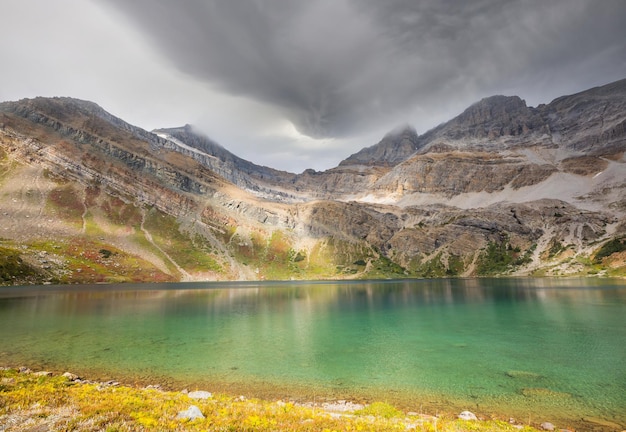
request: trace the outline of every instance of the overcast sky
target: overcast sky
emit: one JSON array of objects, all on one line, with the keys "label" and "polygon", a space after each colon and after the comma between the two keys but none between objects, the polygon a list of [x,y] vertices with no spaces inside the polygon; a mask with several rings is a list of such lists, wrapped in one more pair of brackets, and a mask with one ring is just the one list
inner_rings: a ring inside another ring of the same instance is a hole
[{"label": "overcast sky", "polygon": [[145,129],[193,124],[236,155],[256,163],[297,173],[307,168],[326,169],[364,147],[375,144],[391,129],[409,123],[421,133],[455,116],[472,103],[493,94],[519,95],[531,106],[626,77],[626,1],[622,0],[118,0],[0,0],[3,19],[0,28],[0,101],[39,96],[69,96],[96,102],[109,112]]}]

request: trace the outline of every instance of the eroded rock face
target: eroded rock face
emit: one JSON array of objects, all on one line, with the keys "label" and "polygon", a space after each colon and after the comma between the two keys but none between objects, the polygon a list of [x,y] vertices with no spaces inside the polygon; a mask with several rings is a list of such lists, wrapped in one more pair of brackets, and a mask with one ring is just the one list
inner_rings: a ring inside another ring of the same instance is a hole
[{"label": "eroded rock face", "polygon": [[529,163],[525,159],[513,157],[503,157],[498,154],[480,153],[465,153],[451,152],[449,153],[429,153],[422,155],[417,155],[399,165],[395,169],[379,179],[371,189],[375,192],[385,192],[404,194],[419,193],[442,194],[446,196],[452,196],[472,192],[492,192],[504,189],[508,185],[516,189],[521,187],[540,183],[558,169],[550,164],[541,164]]}]

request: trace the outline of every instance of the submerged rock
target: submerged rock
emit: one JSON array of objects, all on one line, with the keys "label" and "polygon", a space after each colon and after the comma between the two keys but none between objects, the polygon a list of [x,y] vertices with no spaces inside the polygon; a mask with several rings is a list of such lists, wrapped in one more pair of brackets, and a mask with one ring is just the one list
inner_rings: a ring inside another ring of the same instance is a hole
[{"label": "submerged rock", "polygon": [[526,379],[531,380],[536,380],[542,378],[540,374],[528,371],[518,370],[509,370],[504,374],[510,378]]},{"label": "submerged rock", "polygon": [[546,388],[540,387],[535,388],[523,388],[520,393],[527,398],[536,399],[567,399],[572,397],[572,395],[568,393],[556,391]]},{"label": "submerged rock", "polygon": [[183,411],[179,412],[176,418],[179,419],[186,419],[191,420],[200,419],[204,419],[205,417],[197,406],[193,405],[191,405],[188,409]]},{"label": "submerged rock", "polygon": [[603,419],[595,417],[591,417],[587,416],[582,418],[583,421],[591,423],[616,430],[621,430],[623,429],[622,425]]},{"label": "submerged rock", "polygon": [[464,420],[478,420],[475,414],[469,411],[462,411],[458,416],[459,419]]}]

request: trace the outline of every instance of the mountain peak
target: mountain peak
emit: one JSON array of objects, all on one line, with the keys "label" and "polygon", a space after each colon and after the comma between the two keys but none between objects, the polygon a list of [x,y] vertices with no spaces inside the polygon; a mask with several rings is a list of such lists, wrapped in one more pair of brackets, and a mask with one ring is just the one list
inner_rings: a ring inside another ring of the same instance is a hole
[{"label": "mountain peak", "polygon": [[530,109],[526,105],[525,101],[517,96],[508,96],[497,95],[485,98],[469,107],[454,120],[467,126],[471,126],[493,122],[509,122],[513,119],[521,115],[527,115]]},{"label": "mountain peak", "polygon": [[341,162],[339,166],[356,165],[377,165],[394,166],[401,162],[414,153],[418,147],[418,135],[415,129],[409,125],[404,125],[393,130],[384,136],[382,140],[375,145],[365,148],[349,157]]}]

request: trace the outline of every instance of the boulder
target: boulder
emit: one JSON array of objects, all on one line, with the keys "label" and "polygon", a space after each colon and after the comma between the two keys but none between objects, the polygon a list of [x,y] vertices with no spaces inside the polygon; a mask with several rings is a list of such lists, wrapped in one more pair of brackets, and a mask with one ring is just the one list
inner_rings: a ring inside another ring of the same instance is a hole
[{"label": "boulder", "polygon": [[553,431],[555,430],[555,426],[551,423],[549,422],[545,422],[540,425],[541,429],[548,431]]},{"label": "boulder", "polygon": [[188,409],[183,411],[179,412],[176,418],[179,419],[186,419],[191,420],[200,419],[204,419],[205,417],[197,406],[193,405],[191,405]]},{"label": "boulder", "polygon": [[478,420],[475,414],[469,411],[462,411],[458,416],[459,419],[464,420]]},{"label": "boulder", "polygon": [[207,391],[193,391],[188,393],[188,397],[194,399],[208,399],[212,397],[212,393],[211,393]]},{"label": "boulder", "polygon": [[75,381],[79,380],[79,376],[75,374],[68,372],[64,372],[62,376],[66,378],[70,381]]}]

